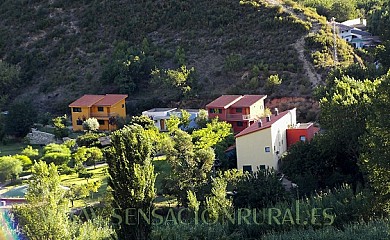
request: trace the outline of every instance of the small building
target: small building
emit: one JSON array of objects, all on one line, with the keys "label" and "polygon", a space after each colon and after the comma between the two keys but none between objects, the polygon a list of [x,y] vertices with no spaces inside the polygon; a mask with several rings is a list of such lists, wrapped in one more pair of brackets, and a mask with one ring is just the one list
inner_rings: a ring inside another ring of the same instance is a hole
[{"label": "small building", "polygon": [[71,108],[72,120],[72,126],[74,131],[84,130],[82,124],[86,119],[91,118],[96,118],[100,125],[99,130],[114,130],[117,128],[115,119],[118,117],[126,117],[126,111],[125,100],[129,95],[115,94],[107,94],[105,95],[85,95],[70,104],[69,107]]},{"label": "small building", "polygon": [[[174,115],[180,118],[181,116],[181,109],[173,108],[155,108],[142,112],[142,115],[147,116],[153,120],[156,127],[161,131],[167,131],[167,127],[166,122],[170,117]],[[196,119],[199,113],[199,109],[182,109],[186,111],[190,114],[190,123],[188,127],[187,128],[197,128]]]},{"label": "small building", "polygon": [[306,141],[310,141],[319,130],[319,128],[315,127],[313,123],[297,123],[297,124],[287,129],[287,147],[289,148],[295,143],[300,141],[304,142]]},{"label": "small building", "polygon": [[234,133],[240,132],[248,127],[258,119],[264,115],[264,99],[268,96],[264,95],[223,95],[206,105],[206,108],[208,112],[209,119],[217,117],[221,120],[230,123],[232,126]]}]

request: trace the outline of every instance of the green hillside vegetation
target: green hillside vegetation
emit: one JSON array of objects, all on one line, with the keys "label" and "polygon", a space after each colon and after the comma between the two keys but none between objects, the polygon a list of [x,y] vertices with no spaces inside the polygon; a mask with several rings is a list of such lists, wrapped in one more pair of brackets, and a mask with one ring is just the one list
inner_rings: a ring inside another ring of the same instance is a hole
[{"label": "green hillside vegetation", "polygon": [[[1,92],[2,108],[6,108],[4,104],[18,96],[32,100],[39,111],[66,112],[68,103],[85,93],[130,93],[130,114],[149,107],[181,101],[185,106],[200,107],[209,100],[222,93],[266,93],[275,96],[311,96],[311,84],[305,73],[304,66],[294,47],[295,42],[310,33],[306,55],[307,59],[313,58],[315,65],[326,68],[332,65],[332,51],[331,30],[326,26],[325,18],[306,8],[274,5],[259,0],[243,1],[234,0],[198,1],[180,1],[176,0],[158,1],[66,1],[62,0],[46,1],[5,0],[0,5],[0,57],[3,61],[4,68],[11,69],[9,78],[0,84],[7,92]],[[351,48],[340,42],[339,61],[348,65],[353,61]],[[277,73],[283,82],[270,93],[265,87],[268,77]],[[166,73],[152,78],[151,72],[156,72]],[[186,66],[187,75],[182,66]]]}]

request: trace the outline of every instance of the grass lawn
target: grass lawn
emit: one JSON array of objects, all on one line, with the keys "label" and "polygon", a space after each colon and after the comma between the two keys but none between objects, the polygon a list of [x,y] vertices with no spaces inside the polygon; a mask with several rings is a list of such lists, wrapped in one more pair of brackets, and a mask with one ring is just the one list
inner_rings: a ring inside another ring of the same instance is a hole
[{"label": "grass lawn", "polygon": [[1,144],[0,145],[0,156],[4,156],[11,155],[20,154],[23,149],[28,145],[24,143],[9,143],[5,145]]},{"label": "grass lawn", "polygon": [[162,183],[163,179],[167,177],[171,172],[171,168],[168,162],[167,161],[165,156],[158,156],[160,157],[156,157],[153,159],[153,163],[155,168],[155,172],[157,175],[156,179],[155,186],[157,189],[157,194],[160,195],[162,194]]},{"label": "grass lawn", "polygon": [[106,172],[107,166],[103,166],[105,167],[101,167],[94,169],[89,169],[86,171],[93,174],[92,178],[89,179],[79,178],[77,173],[76,173],[69,175],[62,175],[60,176],[61,180],[61,185],[68,187],[70,187],[73,185],[78,185],[85,184],[89,182],[94,182],[99,180],[101,181],[101,185],[97,192],[92,194],[88,197],[87,198],[74,201],[74,207],[83,207],[83,206],[92,204],[99,201],[99,199],[103,197],[107,190],[107,176]]}]

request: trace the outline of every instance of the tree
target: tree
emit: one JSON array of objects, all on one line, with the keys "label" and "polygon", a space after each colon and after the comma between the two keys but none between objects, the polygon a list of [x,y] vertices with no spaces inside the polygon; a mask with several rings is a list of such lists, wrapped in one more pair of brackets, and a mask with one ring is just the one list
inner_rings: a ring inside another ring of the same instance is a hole
[{"label": "tree", "polygon": [[137,124],[141,126],[145,129],[151,129],[156,128],[154,121],[147,116],[143,115],[139,116],[132,116],[130,124]]},{"label": "tree", "polygon": [[209,122],[208,115],[208,114],[207,110],[203,109],[200,109],[198,115],[195,120],[198,126],[198,128],[205,128],[207,123]]},{"label": "tree", "polygon": [[267,169],[265,170],[259,170],[255,172],[246,174],[237,184],[237,192],[234,197],[233,201],[235,208],[257,208],[259,209],[274,205],[275,203],[287,200],[288,199],[288,195],[284,188],[275,171],[271,169]]},{"label": "tree", "polygon": [[26,198],[27,204],[16,208],[16,214],[20,228],[27,237],[32,240],[44,240],[63,239],[70,240],[69,231],[69,224],[67,215],[68,205],[68,199],[65,198],[65,192],[60,185],[60,178],[57,171],[57,167],[53,164],[48,165],[44,162],[40,161],[32,166],[32,179],[29,184],[28,190],[26,194]]},{"label": "tree", "polygon": [[360,159],[360,163],[375,194],[376,199],[375,208],[380,211],[390,212],[390,168],[389,164],[390,154],[390,118],[389,114],[390,110],[390,71],[384,78],[378,89],[377,93],[373,99],[373,103],[367,122],[367,132],[360,138],[363,145],[363,150]]},{"label": "tree", "polygon": [[172,173],[170,177],[173,185],[171,191],[177,198],[180,203],[187,206],[187,191],[197,192],[208,180],[210,176],[215,157],[213,150],[210,148],[198,149],[194,149],[194,146],[192,142],[191,135],[181,130],[178,130],[174,133],[172,145],[167,148],[167,159],[172,169]]},{"label": "tree", "polygon": [[175,115],[171,115],[169,119],[166,122],[167,129],[170,134],[172,134],[176,131],[179,130],[180,118]]},{"label": "tree", "polygon": [[93,192],[97,192],[101,185],[101,181],[94,181],[96,182],[92,182],[85,184],[78,185],[76,184],[72,185],[66,195],[69,198],[71,202],[72,208],[74,205],[74,201],[77,200],[85,198],[90,196]]},{"label": "tree", "polygon": [[49,163],[53,163],[58,166],[61,165],[65,165],[70,161],[71,157],[71,152],[69,148],[65,145],[63,144],[59,144],[51,143],[44,147],[43,151],[43,155],[41,159],[42,160],[49,164]]},{"label": "tree", "polygon": [[213,179],[212,182],[211,194],[207,197],[206,198],[206,209],[208,210],[209,216],[212,221],[220,220],[224,219],[225,215],[231,213],[233,209],[233,204],[232,200],[227,198],[226,191],[227,193],[227,187],[228,183],[225,178],[224,178],[220,176]]},{"label": "tree", "polygon": [[61,139],[64,137],[67,137],[69,134],[69,128],[68,130],[66,123],[67,125],[67,115],[65,114],[66,115],[56,117],[52,119],[53,124],[55,128],[54,133],[56,137],[56,138]]},{"label": "tree", "polygon": [[281,85],[282,81],[282,80],[277,74],[275,75],[270,75],[266,81],[265,86],[266,90],[272,93],[274,92],[277,87]]},{"label": "tree", "polygon": [[0,157],[0,181],[3,182],[7,180],[13,179],[13,180],[17,178],[18,176],[22,171],[23,170],[22,163],[20,160],[14,157],[8,156],[2,156],[4,157]]},{"label": "tree", "polygon": [[26,156],[30,158],[31,159],[36,160],[38,158],[39,154],[39,150],[37,149],[33,149],[33,147],[29,145],[25,148],[24,148],[22,152],[21,153],[21,154]]},{"label": "tree", "polygon": [[101,145],[99,139],[100,137],[104,137],[106,135],[103,133],[98,133],[88,132],[85,134],[77,137],[76,142],[78,146],[93,147],[101,147]]},{"label": "tree", "polygon": [[21,101],[22,102],[15,102],[10,106],[9,113],[5,117],[5,132],[10,135],[17,137],[25,137],[30,131],[33,125],[37,115],[35,110],[31,103],[26,101],[25,102]]},{"label": "tree", "polygon": [[91,131],[96,131],[98,130],[100,126],[98,120],[95,118],[91,118],[87,119],[87,120],[83,122],[83,129],[90,132]]},{"label": "tree", "polygon": [[2,60],[0,60],[0,110],[1,110],[8,99],[12,89],[17,85],[20,79],[20,67],[18,66],[12,65]]},{"label": "tree", "polygon": [[181,127],[183,129],[187,129],[189,126],[191,121],[190,117],[191,119],[191,114],[187,111],[182,109],[181,112],[180,118],[180,122],[179,127]]},{"label": "tree", "polygon": [[17,155],[13,155],[12,157],[19,160],[20,162],[21,160],[22,165],[24,170],[26,170],[30,169],[32,165],[32,161],[31,160],[28,156],[16,154]]},{"label": "tree", "polygon": [[164,83],[166,87],[171,88],[173,87],[180,91],[180,95],[184,96],[188,94],[191,90],[191,85],[193,84],[194,80],[194,74],[195,70],[193,67],[189,69],[184,65],[179,68],[175,70],[170,69],[166,70],[161,70],[157,69],[153,70],[151,74],[153,75],[152,82],[155,84],[159,84]]},{"label": "tree", "polygon": [[330,11],[330,13],[331,17],[335,17],[339,23],[347,20],[356,18],[357,16],[356,5],[356,1],[348,0],[335,0],[332,5]]},{"label": "tree", "polygon": [[103,152],[98,148],[96,147],[86,148],[86,164],[89,165],[94,165],[94,168],[96,168],[96,163],[102,160],[103,158]]},{"label": "tree", "polygon": [[333,84],[331,82],[327,87],[324,96],[320,101],[321,113],[319,120],[321,127],[325,130],[323,134],[323,144],[322,149],[331,153],[330,156],[332,161],[328,163],[330,167],[345,177],[342,181],[350,183],[355,187],[357,183],[363,181],[362,175],[357,163],[359,158],[362,146],[358,139],[366,132],[366,121],[370,113],[371,103],[377,87],[380,83],[380,80],[371,81],[367,80],[362,81],[351,78],[347,76],[343,76],[340,80],[336,79]]},{"label": "tree", "polygon": [[[142,209],[145,213],[149,213],[150,209],[153,205],[153,201],[155,197],[155,182],[156,176],[154,172],[154,168],[150,156],[152,151],[152,147],[148,137],[143,128],[139,125],[130,125],[114,132],[111,136],[111,141],[112,145],[107,151],[107,160],[109,167],[109,185],[112,189],[113,193],[113,208],[117,210],[115,213],[125,219],[125,214],[124,210],[131,208]],[[151,225],[142,221],[135,225],[126,224],[124,221],[117,223],[117,228],[115,229],[119,239],[147,239],[151,229]]]}]

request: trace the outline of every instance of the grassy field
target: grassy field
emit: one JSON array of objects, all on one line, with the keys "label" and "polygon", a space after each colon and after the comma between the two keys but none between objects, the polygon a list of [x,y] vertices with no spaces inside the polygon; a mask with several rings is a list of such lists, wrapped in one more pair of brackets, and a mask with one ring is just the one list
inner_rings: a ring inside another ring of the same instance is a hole
[{"label": "grassy field", "polygon": [[4,156],[18,154],[28,145],[25,143],[10,143],[5,145],[1,144],[0,145],[0,156]]},{"label": "grassy field", "polygon": [[[108,174],[107,170],[108,166],[103,166],[95,169],[91,168],[86,171],[94,175],[89,179],[79,178],[77,172],[69,175],[60,175],[61,185],[66,187],[70,187],[74,185],[80,185],[97,181],[101,181],[101,185],[97,192],[90,195],[90,196],[83,199],[77,200],[73,203],[75,208],[82,207],[87,205],[91,205],[100,201],[105,195],[107,191],[108,181]],[[155,187],[157,188],[157,192],[158,196],[154,202],[160,206],[175,205],[175,199],[166,197],[162,195],[162,181],[171,171],[169,164],[164,156],[154,158],[153,163],[155,167],[155,171],[157,175]],[[24,184],[28,184],[28,179],[23,181],[16,181],[15,184],[10,185],[0,190],[0,194],[4,194],[4,196],[14,197],[23,197],[20,191],[20,187]],[[10,147],[7,155],[19,153],[21,149],[25,147],[25,146],[21,144],[15,145],[10,146]]]}]

